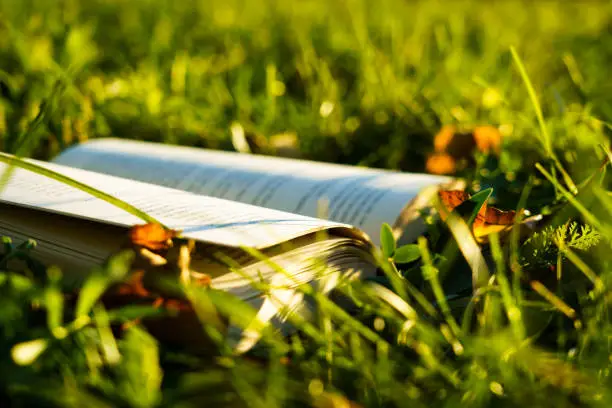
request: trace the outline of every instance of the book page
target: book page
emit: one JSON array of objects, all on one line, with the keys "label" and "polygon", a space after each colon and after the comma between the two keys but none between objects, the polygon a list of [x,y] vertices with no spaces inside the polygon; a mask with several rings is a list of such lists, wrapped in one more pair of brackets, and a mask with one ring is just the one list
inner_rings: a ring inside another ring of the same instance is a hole
[{"label": "book page", "polygon": [[68,285],[82,281],[87,272],[98,266],[103,265],[106,259],[112,254],[118,252],[127,241],[127,235],[124,228],[108,224],[85,220],[78,218],[59,215],[55,213],[40,211],[8,204],[0,203],[0,235],[10,237],[15,245],[30,239],[35,240],[36,245],[33,251],[35,259],[48,266],[53,265],[60,267],[65,277],[64,283]]},{"label": "book page", "polygon": [[[43,211],[39,211],[10,204],[0,203],[0,235],[10,237],[17,245],[31,238],[37,242],[34,251],[37,259],[47,265],[58,265],[69,279],[68,283],[77,282],[86,276],[86,272],[97,266],[103,265],[106,259],[128,245],[128,238],[124,227]],[[317,240],[310,234],[281,245],[260,251],[276,264],[291,271],[291,279],[298,283],[305,283],[312,274],[309,265],[319,259],[326,259],[326,265],[339,265],[338,260],[349,262],[353,268],[359,265],[363,266],[354,272],[366,273],[370,276],[375,263],[368,251],[369,247],[367,242],[349,238],[332,236],[324,240]],[[245,298],[256,295],[248,280],[271,279],[278,273],[276,268],[249,255],[240,248],[221,246],[206,243],[204,247],[198,244],[191,258],[190,267],[194,272],[207,274],[212,277],[213,287],[225,290]],[[243,269],[240,273],[230,272],[224,261],[218,258],[221,253],[224,259],[231,259],[234,263],[242,265]],[[346,258],[347,252],[351,253],[352,257]]]},{"label": "book page", "polygon": [[[257,248],[266,248],[313,232],[334,228],[344,228],[348,226],[293,214],[195,194],[183,191],[59,165],[30,160],[34,163],[60,173],[118,198],[142,210],[170,228],[182,231],[184,237],[225,246],[247,246]],[[0,189],[0,202],[52,212],[127,227],[145,222],[139,218],[103,200],[63,183],[24,169],[14,168],[10,178]],[[8,165],[0,162],[0,176],[8,169]]]},{"label": "book page", "polygon": [[449,182],[450,178],[423,174],[410,174],[381,170],[256,155],[251,155],[116,139],[98,139],[73,147],[56,158],[55,162],[86,169],[166,186],[193,192],[312,217],[320,216],[320,200],[326,200],[329,206],[327,215],[330,220],[355,226],[366,232],[375,244],[379,244],[379,229],[383,221],[393,225],[407,205],[425,188]]}]

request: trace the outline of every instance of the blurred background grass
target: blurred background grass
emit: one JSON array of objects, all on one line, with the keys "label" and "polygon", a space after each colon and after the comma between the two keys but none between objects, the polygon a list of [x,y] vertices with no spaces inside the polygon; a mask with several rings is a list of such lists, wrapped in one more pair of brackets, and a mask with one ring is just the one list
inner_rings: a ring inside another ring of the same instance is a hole
[{"label": "blurred background grass", "polygon": [[445,124],[500,126],[506,138],[506,156],[502,161],[511,170],[521,166],[523,149],[537,152],[537,125],[531,104],[508,49],[515,45],[538,92],[557,148],[588,148],[601,140],[602,125],[589,119],[592,115],[606,121],[612,116],[608,67],[612,55],[611,2],[519,1],[484,2],[383,0],[374,2],[355,0],[256,1],[84,0],[1,0],[0,5],[0,134],[3,150],[14,152],[24,145],[24,131],[33,156],[47,158],[73,142],[99,136],[115,136],[226,149],[231,149],[231,123],[239,123],[252,138],[265,146],[284,137],[306,158],[408,170],[424,170],[424,158],[432,148],[432,136]]}]

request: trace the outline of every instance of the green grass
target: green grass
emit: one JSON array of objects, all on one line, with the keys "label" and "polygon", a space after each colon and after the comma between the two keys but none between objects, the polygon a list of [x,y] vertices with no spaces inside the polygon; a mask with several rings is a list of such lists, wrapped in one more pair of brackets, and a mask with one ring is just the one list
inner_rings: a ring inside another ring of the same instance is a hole
[{"label": "green grass", "polygon": [[[45,159],[76,142],[96,137],[115,136],[232,150],[232,126],[240,123],[257,151],[273,152],[277,135],[295,133],[301,157],[421,172],[437,131],[446,123],[468,128],[484,123],[500,127],[505,138],[501,156],[476,154],[474,163],[460,173],[475,191],[493,186],[497,206],[547,214],[548,228],[524,243],[515,235],[504,241],[496,239],[466,260],[461,224],[433,225],[429,236],[419,241],[420,260],[409,264],[380,262],[387,277],[368,283],[343,286],[359,307],[352,317],[318,294],[310,293],[320,310],[313,322],[296,322],[303,334],[284,339],[271,332],[257,355],[234,357],[211,326],[205,326],[213,339],[212,356],[203,356],[158,342],[138,325],[119,336],[111,330],[114,323],[152,312],[140,307],[106,311],[96,302],[100,291],[110,283],[100,272],[89,282],[78,313],[61,292],[61,273],[53,269],[47,272],[29,256],[33,242],[17,247],[5,241],[0,273],[0,402],[17,406],[180,406],[223,405],[345,407],[347,399],[365,406],[610,406],[611,394],[610,308],[612,212],[608,167],[599,168],[608,155],[612,104],[608,67],[612,56],[612,7],[609,2],[485,2],[334,1],[134,0],[0,0],[0,150]],[[250,312],[225,296],[200,291],[189,296],[215,304],[221,313],[244,319]],[[21,274],[6,267],[11,258],[25,259],[31,273]],[[124,276],[125,260],[120,257],[108,267],[111,277]],[[478,276],[472,276],[473,265],[480,265]]]}]

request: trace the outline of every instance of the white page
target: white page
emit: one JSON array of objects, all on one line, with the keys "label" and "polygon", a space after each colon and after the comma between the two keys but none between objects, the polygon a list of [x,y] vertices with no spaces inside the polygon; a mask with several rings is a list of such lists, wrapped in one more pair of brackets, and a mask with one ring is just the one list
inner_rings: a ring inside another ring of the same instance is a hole
[{"label": "white page", "polygon": [[367,233],[375,244],[379,244],[379,230],[382,223],[394,224],[407,204],[424,188],[449,182],[450,178],[423,174],[412,174],[290,159],[233,153],[117,139],[98,139],[71,148],[56,158],[55,162],[77,167],[172,187],[193,192],[313,217],[319,216],[319,199],[326,199],[329,204],[329,220],[354,225]]},{"label": "white page", "polygon": [[[63,166],[31,160],[29,161],[60,173],[123,200],[144,211],[168,227],[182,231],[185,237],[227,246],[248,246],[258,248],[265,248],[313,232],[342,225],[292,214],[195,194],[183,191]],[[89,194],[60,182],[24,169],[15,168],[6,185],[0,187],[0,201],[112,224],[127,226],[145,223],[141,219]],[[0,162],[0,178],[9,166]]]}]

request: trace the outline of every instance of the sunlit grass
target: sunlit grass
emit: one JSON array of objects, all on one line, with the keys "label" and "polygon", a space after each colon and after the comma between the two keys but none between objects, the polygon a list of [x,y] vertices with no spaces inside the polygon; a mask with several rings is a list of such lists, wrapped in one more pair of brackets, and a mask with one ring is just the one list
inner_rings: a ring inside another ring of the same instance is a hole
[{"label": "sunlit grass", "polygon": [[[276,406],[345,407],[350,401],[365,406],[610,406],[610,391],[610,243],[612,200],[609,190],[609,128],[612,118],[609,78],[611,8],[607,2],[411,2],[398,0],[366,1],[208,1],[176,2],[168,0],[97,1],[0,0],[0,141],[3,151],[47,159],[71,144],[94,137],[115,136],[233,150],[232,129],[241,129],[240,146],[255,152],[282,153],[277,136],[293,132],[291,154],[320,160],[421,171],[441,125],[453,124],[468,129],[480,124],[496,126],[504,138],[501,155],[478,153],[462,175],[473,192],[492,187],[496,207],[542,213],[549,228],[526,243],[518,233],[491,237],[488,245],[477,247],[465,219],[451,217],[447,224],[435,223],[417,245],[398,248],[388,233],[378,258],[382,275],[368,282],[343,283],[338,291],[353,305],[348,313],[307,285],[298,289],[318,307],[310,320],[290,318],[298,333],[285,337],[265,328],[258,350],[238,357],[227,344],[225,331],[203,319],[181,347],[160,342],[134,321],[140,317],[159,318],[160,311],[144,304],[106,310],[99,302],[105,288],[124,274],[130,254],[121,254],[90,277],[76,299],[61,295],[61,271],[45,271],[30,256],[32,241],[18,246],[4,240],[0,276],[0,366],[6,374],[0,382],[0,401],[20,406]],[[184,285],[179,288],[190,302],[215,308],[220,315],[245,328],[256,312],[227,294]],[[12,259],[23,260],[33,273],[21,274],[7,266]],[[189,344],[206,334],[207,345]],[[128,323],[129,328],[118,335],[116,326]]]}]

